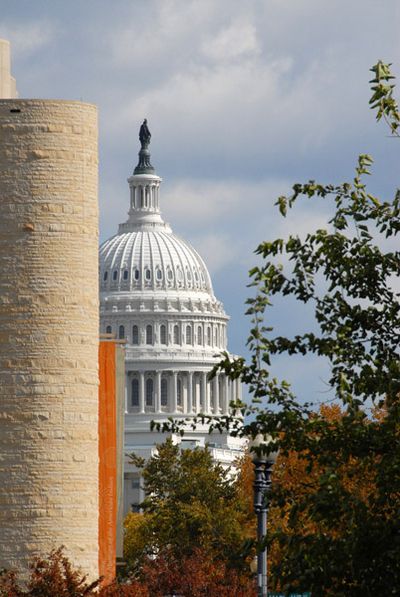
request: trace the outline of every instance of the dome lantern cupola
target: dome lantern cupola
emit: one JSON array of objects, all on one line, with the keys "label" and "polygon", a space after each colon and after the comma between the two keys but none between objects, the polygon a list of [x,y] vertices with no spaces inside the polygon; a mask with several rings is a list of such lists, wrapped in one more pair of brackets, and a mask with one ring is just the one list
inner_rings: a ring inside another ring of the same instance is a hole
[{"label": "dome lantern cupola", "polygon": [[132,176],[128,178],[130,190],[130,209],[128,213],[129,217],[127,222],[120,224],[119,229],[120,233],[134,230],[145,225],[152,227],[159,226],[168,227],[161,218],[159,202],[159,190],[162,179],[155,173],[155,169],[151,164],[149,146],[151,137],[146,118],[140,128],[139,137],[141,145],[138,164],[135,168]]}]

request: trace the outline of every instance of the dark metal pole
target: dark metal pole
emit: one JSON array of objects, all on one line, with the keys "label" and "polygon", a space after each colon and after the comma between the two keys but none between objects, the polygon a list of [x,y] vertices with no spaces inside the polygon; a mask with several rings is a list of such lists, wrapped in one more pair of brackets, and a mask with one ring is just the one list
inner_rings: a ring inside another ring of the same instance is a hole
[{"label": "dark metal pole", "polygon": [[[261,460],[254,460],[255,471],[254,494],[254,508],[257,515],[257,539],[259,546],[264,542],[266,535],[267,511],[267,507],[265,497],[266,487],[265,466],[265,462]],[[264,545],[263,549],[258,551],[257,556],[257,591],[258,597],[267,597],[267,555],[266,546]]]},{"label": "dark metal pole", "polygon": [[258,597],[267,597],[267,548],[265,542],[267,531],[268,495],[271,485],[271,474],[274,461],[270,460],[265,461],[261,460],[254,460],[255,473],[254,492],[254,508],[257,515],[258,522],[257,529],[257,540],[259,545],[263,544],[263,549],[257,552],[257,581]]}]

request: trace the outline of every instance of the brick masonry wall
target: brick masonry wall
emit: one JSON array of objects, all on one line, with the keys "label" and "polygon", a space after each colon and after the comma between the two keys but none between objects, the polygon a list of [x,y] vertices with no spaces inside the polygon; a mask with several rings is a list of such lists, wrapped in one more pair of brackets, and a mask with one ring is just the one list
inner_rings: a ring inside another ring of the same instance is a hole
[{"label": "brick masonry wall", "polygon": [[93,578],[98,575],[98,293],[97,110],[95,106],[71,101],[36,100],[0,100],[0,567],[25,569],[31,556],[46,554],[52,549],[64,544],[71,559]]}]

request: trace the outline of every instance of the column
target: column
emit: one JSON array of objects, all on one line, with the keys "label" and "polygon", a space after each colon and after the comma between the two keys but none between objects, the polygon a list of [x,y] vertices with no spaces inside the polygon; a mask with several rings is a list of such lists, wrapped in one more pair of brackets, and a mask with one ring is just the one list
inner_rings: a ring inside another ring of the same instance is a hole
[{"label": "column", "polygon": [[235,400],[239,400],[241,395],[240,389],[240,380],[238,377],[235,381]]},{"label": "column", "polygon": [[175,413],[177,412],[177,372],[173,370],[172,374],[173,378],[172,398],[172,412]]},{"label": "column", "polygon": [[128,389],[130,386],[130,376],[128,372],[126,375],[126,378],[124,392],[124,401],[125,413],[128,413]]},{"label": "column", "polygon": [[217,373],[213,379],[212,381],[214,388],[214,414],[218,414],[220,409],[219,398],[219,373]]},{"label": "column", "polygon": [[207,395],[206,386],[207,382],[206,377],[206,373],[202,371],[201,376],[201,412],[206,413],[207,411]]},{"label": "column", "polygon": [[230,410],[229,407],[230,400],[229,383],[229,378],[225,374],[224,379],[224,399],[223,410],[223,414],[228,415]]},{"label": "column", "polygon": [[188,379],[188,395],[187,399],[188,403],[188,407],[187,412],[189,413],[193,413],[193,372],[189,371],[187,379]]},{"label": "column", "polygon": [[196,377],[196,413],[199,413],[201,410],[201,379],[200,374],[197,374]]},{"label": "column", "polygon": [[156,371],[156,384],[155,405],[155,412],[157,413],[161,413],[161,371]]},{"label": "column", "polygon": [[[188,374],[187,373],[181,377],[181,381],[182,403],[182,412],[186,414],[188,411],[189,406],[188,403],[188,386],[189,382],[188,378]],[[186,380],[186,383],[184,383],[184,380]]]},{"label": "column", "polygon": [[193,373],[193,411],[195,414],[199,412],[198,403],[199,402],[198,397],[199,396],[198,389],[198,382],[197,375]]},{"label": "column", "polygon": [[140,371],[142,372],[139,372],[139,412],[144,414],[145,410],[145,395],[144,372]]}]

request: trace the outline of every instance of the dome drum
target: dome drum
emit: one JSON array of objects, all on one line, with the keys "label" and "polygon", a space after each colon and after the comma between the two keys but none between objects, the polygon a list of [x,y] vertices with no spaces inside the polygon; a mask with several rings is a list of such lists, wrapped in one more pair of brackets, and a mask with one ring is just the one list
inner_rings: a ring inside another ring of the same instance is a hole
[{"label": "dome drum", "polygon": [[212,301],[207,295],[203,295],[198,298],[192,294],[182,296],[169,294],[147,294],[141,293],[139,297],[127,291],[124,297],[117,293],[107,293],[103,298],[101,306],[101,314],[106,317],[108,312],[124,314],[134,312],[168,313],[172,317],[175,315],[184,316],[199,317],[206,315],[211,318],[217,318],[228,322],[229,318],[225,313],[223,309],[222,303],[216,300]]}]

